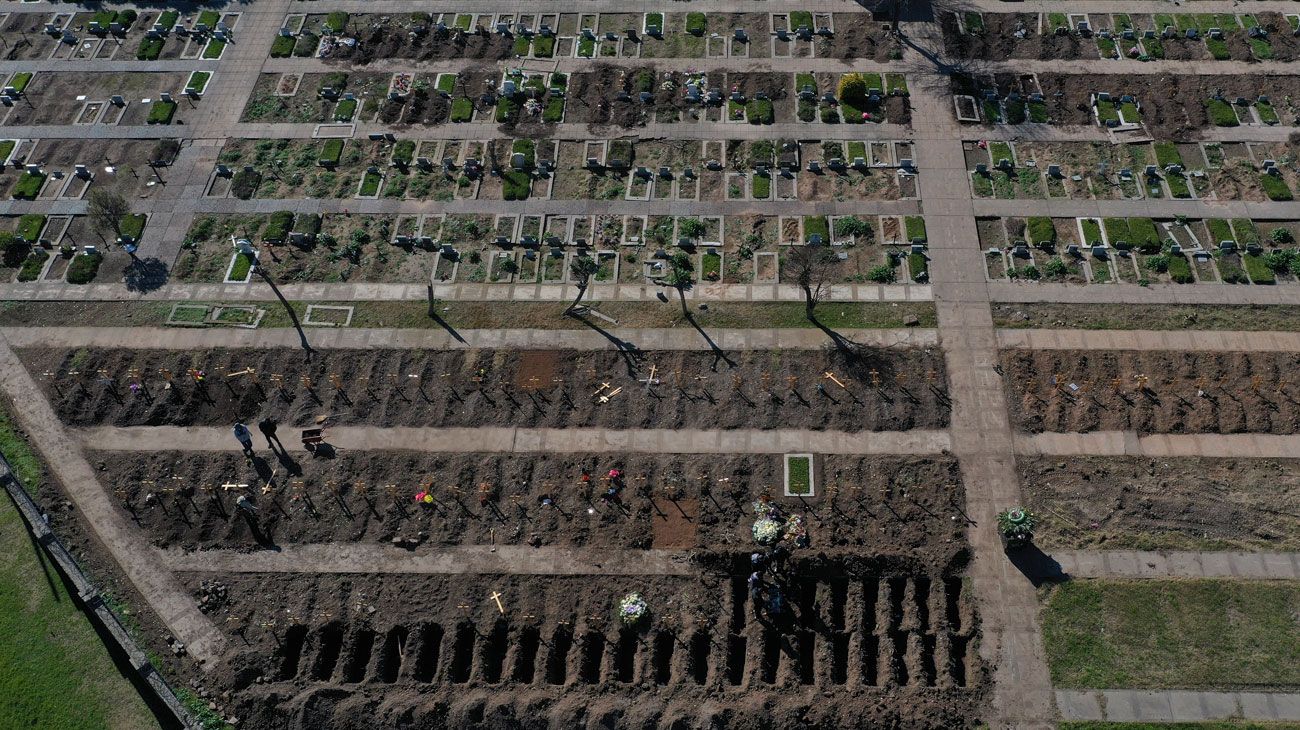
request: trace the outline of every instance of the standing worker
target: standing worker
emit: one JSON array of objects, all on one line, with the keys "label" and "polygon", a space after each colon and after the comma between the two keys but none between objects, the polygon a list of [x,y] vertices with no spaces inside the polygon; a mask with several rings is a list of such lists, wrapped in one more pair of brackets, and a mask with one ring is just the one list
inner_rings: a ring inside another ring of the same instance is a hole
[{"label": "standing worker", "polygon": [[268,448],[274,449],[279,440],[276,434],[278,424],[274,419],[269,416],[258,422],[259,429],[267,440]]},{"label": "standing worker", "polygon": [[253,455],[253,445],[251,433],[244,423],[236,423],[233,428],[233,433],[235,437],[242,445],[245,455],[251,458]]}]

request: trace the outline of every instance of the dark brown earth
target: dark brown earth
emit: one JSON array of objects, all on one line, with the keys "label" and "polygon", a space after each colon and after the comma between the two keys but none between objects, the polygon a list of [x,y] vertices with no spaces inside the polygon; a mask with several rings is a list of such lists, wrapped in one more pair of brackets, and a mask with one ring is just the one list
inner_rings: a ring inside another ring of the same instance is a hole
[{"label": "dark brown earth", "polygon": [[[791,617],[778,623],[759,622],[746,602],[747,554],[702,556],[701,563],[714,567],[699,577],[608,576],[603,578],[519,576],[189,575],[191,589],[200,594],[202,580],[219,580],[227,596],[212,616],[234,634],[230,659],[203,681],[232,692],[221,706],[248,727],[313,728],[370,726],[450,728],[712,728],[975,727],[985,695],[985,671],[976,653],[978,623],[957,565],[919,569],[893,560],[796,560]],[[636,627],[623,627],[613,616],[618,599],[632,590],[643,593],[651,614]],[[498,591],[504,614],[489,596]]]},{"label": "dark brown earth", "polygon": [[1045,548],[1059,547],[1088,549],[1296,551],[1300,544],[1300,460],[1200,458],[1157,459],[1137,457],[1091,456],[1065,459],[1058,457],[1022,458],[1017,461],[1026,505],[1041,518],[1045,526],[1035,540]]},{"label": "dark brown earth", "polygon": [[[311,355],[289,349],[187,352],[134,350],[27,350],[21,355],[42,386],[61,418],[71,425],[226,425],[272,415],[283,424],[311,425],[318,416],[329,416],[330,423],[388,426],[507,426],[637,428],[799,428],[856,431],[947,427],[949,416],[943,359],[935,349],[876,350],[850,360],[836,350],[725,353],[632,351],[550,351],[557,362],[541,371],[559,371],[559,377],[543,383],[536,371],[521,369],[519,352],[484,350],[440,351],[331,350]],[[649,389],[643,381],[653,365],[659,384]],[[205,381],[197,384],[190,370],[203,370]],[[828,371],[844,384],[843,388],[824,376]],[[163,370],[170,373],[175,383],[168,389]],[[137,394],[130,391],[131,383],[144,384]],[[881,386],[872,386],[873,369]]]},{"label": "dark brown earth", "polygon": [[[254,549],[275,544],[406,540],[434,546],[477,544],[565,545],[632,549],[672,547],[741,550],[751,544],[752,502],[765,492],[779,497],[783,489],[783,455],[733,455],[435,454],[405,451],[345,451],[333,460],[312,460],[302,451],[281,462],[264,449],[253,464],[234,452],[92,452],[90,460],[114,488],[125,517],[143,528],[160,547]],[[817,495],[803,500],[781,498],[797,511],[809,510],[822,549],[862,548],[908,555],[932,564],[947,564],[962,543],[964,499],[956,462],[951,457],[827,456],[817,459]],[[257,506],[257,533],[233,503],[242,494]],[[655,541],[656,530],[680,522],[675,536],[689,538],[681,544],[663,545]],[[413,496],[428,489],[436,498],[436,506],[416,506]],[[611,486],[618,491],[613,502],[603,499]],[[247,488],[223,490],[223,484],[247,484]],[[541,506],[544,496],[554,500],[555,509]],[[622,472],[620,480],[609,480],[610,469]]]},{"label": "dark brown earth", "polygon": [[[1018,349],[1003,351],[1001,359],[1015,427],[1024,432],[1062,431],[1133,430],[1143,433],[1297,433],[1300,429],[1300,385],[1294,381],[1300,354],[1267,352],[1071,351],[1066,350],[1040,351]],[[1055,374],[1063,388],[1055,393],[1050,381]],[[1147,377],[1145,390],[1139,390],[1139,375]],[[1068,384],[1077,384],[1081,389],[1072,395]]]}]

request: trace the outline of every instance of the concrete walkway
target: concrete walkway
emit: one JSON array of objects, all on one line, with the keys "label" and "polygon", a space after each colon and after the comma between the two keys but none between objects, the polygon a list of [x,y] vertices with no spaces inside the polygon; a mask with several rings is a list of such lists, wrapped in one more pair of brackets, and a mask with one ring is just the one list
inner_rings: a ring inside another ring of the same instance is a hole
[{"label": "concrete walkway", "polygon": [[1059,566],[1059,575],[1077,578],[1228,578],[1259,580],[1300,580],[1300,553],[1152,551],[1119,550],[1113,551],[1043,549]]},{"label": "concrete walkway", "polygon": [[[460,340],[443,329],[307,328],[307,337],[313,349],[451,349],[464,348],[605,350],[613,347],[610,336],[641,352],[710,350],[708,342],[692,327],[672,329],[608,329],[605,334],[588,329],[554,330],[527,329],[515,330],[459,329]],[[30,328],[0,328],[12,347],[71,347],[152,349],[249,348],[300,348],[301,340],[293,328],[242,329],[226,328],[206,329],[131,327],[34,327]],[[822,349],[831,346],[830,338],[817,328],[798,329],[706,329],[710,338],[723,350]],[[839,334],[853,342],[876,347],[937,346],[937,329],[839,330]]]},{"label": "concrete walkway", "polygon": [[[326,440],[340,450],[407,450],[446,453],[504,452],[509,453],[634,453],[738,454],[797,453],[846,454],[940,454],[951,447],[946,431],[923,430],[849,433],[833,431],[783,430],[748,430],[710,431],[687,429],[618,430],[595,428],[567,428],[563,429],[507,427],[449,428],[326,426]],[[116,451],[240,451],[240,447],[226,427],[192,427],[148,426],[140,427],[96,427],[72,431],[85,449]]]},{"label": "concrete walkway", "polygon": [[1185,351],[1216,352],[1220,351],[1293,352],[1300,353],[1300,332],[1276,331],[1170,330],[1083,330],[1061,329],[1002,329],[997,332],[999,347],[1044,350],[1096,350]]},{"label": "concrete walkway", "polygon": [[424,546],[409,550],[390,546],[354,543],[279,546],[272,550],[249,552],[167,550],[160,557],[168,569],[179,572],[252,573],[461,574],[587,575],[692,575],[699,571],[690,565],[685,552],[665,550],[628,550],[604,548],[534,547],[520,545],[431,547]]},{"label": "concrete walkway", "polygon": [[1270,722],[1300,720],[1300,694],[1292,693],[1191,691],[1185,690],[1150,691],[1140,690],[1056,690],[1057,703],[1063,720],[1126,722],[1194,722],[1242,720]]},{"label": "concrete walkway", "polygon": [[1133,431],[1098,431],[1085,433],[1059,433],[1015,434],[1015,450],[1017,454],[1039,456],[1092,456],[1201,457],[1272,458],[1300,458],[1300,434],[1252,434],[1248,433],[1220,434],[1157,434],[1141,435]]},{"label": "concrete walkway", "polygon": [[0,391],[19,407],[15,408],[17,419],[29,443],[36,447],[85,521],[93,536],[113,558],[122,573],[173,635],[185,644],[187,652],[207,670],[212,669],[224,648],[225,638],[218,628],[198,609],[195,600],[160,562],[145,533],[129,523],[99,481],[96,472],[86,460],[76,440],[70,437],[45,399],[32,396],[40,390],[7,342],[0,334]]},{"label": "concrete walkway", "polygon": [[[136,301],[275,302],[277,298],[272,290],[259,282],[244,284],[168,284],[147,293],[129,290],[123,283],[106,283],[77,286],[60,282],[0,284],[0,300]],[[295,302],[428,301],[430,293],[428,284],[321,283],[317,284],[285,284],[278,287],[285,298]],[[565,301],[571,299],[577,291],[569,284],[465,284],[433,284],[432,295],[435,299],[453,301]],[[705,283],[694,287],[685,294],[688,301],[804,301],[798,286],[777,284],[731,284]],[[932,287],[925,285],[844,284],[832,287],[821,301],[929,301]],[[591,284],[585,301],[659,301],[658,294],[677,296],[674,290],[652,284]]]}]

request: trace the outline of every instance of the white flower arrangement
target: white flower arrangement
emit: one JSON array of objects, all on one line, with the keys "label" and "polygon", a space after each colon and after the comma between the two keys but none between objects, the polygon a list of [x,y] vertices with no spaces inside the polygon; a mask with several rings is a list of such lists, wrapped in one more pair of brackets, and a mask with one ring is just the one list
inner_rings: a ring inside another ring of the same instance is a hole
[{"label": "white flower arrangement", "polygon": [[756,520],[752,528],[752,534],[755,541],[761,545],[770,545],[775,543],[781,538],[783,530],[780,523],[770,518],[761,518]]},{"label": "white flower arrangement", "polygon": [[639,592],[634,592],[628,594],[620,600],[618,614],[621,621],[626,624],[630,625],[638,623],[648,613],[648,606]]}]

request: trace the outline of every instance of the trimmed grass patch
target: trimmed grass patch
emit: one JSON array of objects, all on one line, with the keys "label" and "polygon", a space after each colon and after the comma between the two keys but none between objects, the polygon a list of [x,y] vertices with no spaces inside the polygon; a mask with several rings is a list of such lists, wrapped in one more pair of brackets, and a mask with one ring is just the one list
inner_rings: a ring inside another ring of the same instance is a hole
[{"label": "trimmed grass patch", "polygon": [[72,284],[82,285],[93,281],[103,258],[101,253],[75,255],[67,271],[67,281]]},{"label": "trimmed grass patch", "polygon": [[1130,581],[1076,580],[1043,590],[1043,635],[1053,682],[1058,687],[1103,688],[1186,688],[1291,687],[1300,684],[1300,622],[1295,621],[1295,607],[1300,604],[1300,581],[1255,582],[1223,580],[1154,580]]},{"label": "trimmed grass patch", "polygon": [[159,100],[152,103],[147,120],[147,124],[161,124],[166,125],[170,124],[178,106],[175,101],[168,102]]}]

